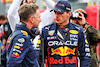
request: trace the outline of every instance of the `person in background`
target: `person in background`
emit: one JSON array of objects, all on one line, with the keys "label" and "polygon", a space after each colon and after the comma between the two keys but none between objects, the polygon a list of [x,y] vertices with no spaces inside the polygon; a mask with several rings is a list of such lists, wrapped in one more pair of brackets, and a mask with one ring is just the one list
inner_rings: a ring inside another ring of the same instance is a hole
[{"label": "person in background", "polygon": [[0,15],[0,24],[2,28],[2,32],[1,30],[2,33],[0,37],[1,37],[2,45],[1,50],[1,54],[4,49],[6,45],[7,40],[9,36],[12,32],[8,21],[6,16],[2,15]]},{"label": "person in background", "polygon": [[[35,50],[34,45],[32,41],[37,36],[35,35],[39,35],[40,34],[35,34],[33,35],[35,28],[36,30],[40,22],[41,21],[40,16],[39,6],[35,4],[24,4],[22,5],[21,5],[18,12],[19,14],[20,19],[20,23],[16,25],[15,30],[9,37],[7,41],[7,44],[5,49],[2,53],[1,58],[1,60],[3,60],[7,57],[6,61],[2,61],[2,63],[6,63],[7,64],[3,64],[6,65],[8,67],[39,67],[39,65],[37,61],[38,53],[36,49]],[[6,52],[6,57],[4,53]],[[6,62],[7,60],[7,63]]]},{"label": "person in background", "polygon": [[[11,5],[8,11],[8,15],[7,16],[12,30],[13,32],[15,29],[15,25],[20,22],[17,21],[21,21],[19,19],[18,10],[21,3],[22,1],[23,4],[28,3],[33,3],[32,0],[14,0]],[[44,27],[46,25],[50,24],[50,22],[51,24],[54,18],[54,12],[50,12],[50,9],[51,11],[54,7],[55,3],[53,0],[42,0],[45,2],[47,9],[42,13],[41,14],[41,20],[42,20],[40,24],[39,25],[39,30],[41,30],[43,26]],[[47,22],[48,22],[48,23],[47,24]]]},{"label": "person in background", "polygon": [[[71,6],[69,2],[67,1],[65,1],[61,0],[57,2],[53,10],[54,10],[55,14],[55,18],[56,22],[52,23],[53,24],[48,25],[43,28],[42,29],[41,37],[42,37],[44,41],[41,41],[44,43],[41,45],[41,49],[45,49],[43,50],[45,51],[41,50],[39,60],[40,67],[42,64],[42,60],[43,62],[42,58],[47,59],[48,67],[76,67],[78,66],[77,62],[78,64],[78,57],[80,58],[81,66],[82,67],[89,67],[90,61],[90,55],[89,46],[87,42],[87,40],[85,36],[85,33],[83,32],[83,28],[78,25],[71,22],[70,19],[72,13],[71,12]],[[77,54],[79,53],[80,55]]]},{"label": "person in background", "polygon": [[73,12],[75,12],[79,13],[79,16],[77,16],[81,19],[74,19],[73,21],[74,23],[79,25],[85,29],[86,31],[86,33],[88,41],[90,48],[91,59],[90,62],[90,67],[98,67],[99,65],[98,64],[98,60],[96,52],[96,47],[97,45],[100,41],[100,31],[95,28],[92,26],[87,23],[89,22],[86,22],[86,18],[87,16],[86,12],[82,9],[77,9]]},{"label": "person in background", "polygon": [[[13,32],[15,29],[15,25],[18,24],[20,20],[19,20],[18,10],[21,3],[21,2],[24,4],[26,3],[32,3],[32,0],[13,0],[13,2],[10,7],[8,11],[8,14],[7,16],[9,21],[10,25]],[[54,8],[55,2],[53,0],[43,0],[45,3],[47,8],[43,13],[41,13],[41,17],[40,18],[41,18],[41,22],[38,27],[41,33],[41,30],[43,27],[49,24],[52,23],[53,19],[54,19],[54,12],[50,12],[50,10],[52,10]],[[40,39],[40,36],[36,36],[36,38],[34,39],[34,41],[33,41],[36,48],[40,48],[37,45],[38,40]],[[28,1],[26,2],[26,1]],[[23,1],[23,2],[22,1]]]}]

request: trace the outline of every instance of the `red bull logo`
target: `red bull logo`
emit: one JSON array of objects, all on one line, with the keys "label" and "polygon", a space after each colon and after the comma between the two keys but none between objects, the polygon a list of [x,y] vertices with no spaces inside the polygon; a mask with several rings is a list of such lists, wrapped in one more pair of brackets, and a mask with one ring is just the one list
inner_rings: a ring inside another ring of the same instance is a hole
[{"label": "red bull logo", "polygon": [[9,44],[6,45],[6,50],[8,50],[9,46]]},{"label": "red bull logo", "polygon": [[58,5],[62,6],[66,6],[63,4],[58,3]]},{"label": "red bull logo", "polygon": [[7,43],[10,43],[11,37],[7,40]]},{"label": "red bull logo", "polygon": [[[61,59],[55,59],[52,57],[50,57],[50,64],[64,64],[62,63],[67,64],[71,63],[69,64],[77,63],[77,59],[74,55],[71,59],[68,57],[61,57]],[[64,58],[65,61],[63,61]]]},{"label": "red bull logo", "polygon": [[28,37],[28,33],[25,31],[21,30],[22,33]]},{"label": "red bull logo", "polygon": [[55,49],[51,48],[51,53],[52,51],[51,55],[58,54],[56,55],[65,56],[72,54],[75,55],[75,48],[72,49],[65,46],[64,48],[62,47],[58,48],[54,50]]},{"label": "red bull logo", "polygon": [[19,58],[19,54],[17,52],[13,52],[12,56],[18,58]]}]

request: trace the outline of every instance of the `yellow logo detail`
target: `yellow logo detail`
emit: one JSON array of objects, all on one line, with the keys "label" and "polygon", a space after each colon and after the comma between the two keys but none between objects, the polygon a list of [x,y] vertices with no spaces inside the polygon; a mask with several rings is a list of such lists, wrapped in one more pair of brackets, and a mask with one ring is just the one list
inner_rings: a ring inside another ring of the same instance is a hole
[{"label": "yellow logo detail", "polygon": [[69,32],[73,34],[78,34],[78,31],[74,30],[70,30]]},{"label": "yellow logo detail", "polygon": [[12,53],[17,56],[18,56],[20,55],[16,52]]},{"label": "yellow logo detail", "polygon": [[41,40],[38,40],[37,44],[40,44],[41,42]]},{"label": "yellow logo detail", "polygon": [[86,40],[85,38],[85,42],[88,44],[87,38]]},{"label": "yellow logo detail", "polygon": [[10,43],[11,37],[7,40],[7,43]]},{"label": "yellow logo detail", "polygon": [[65,56],[72,54],[75,55],[75,48],[72,49],[65,46],[64,48],[62,47],[60,47],[56,49],[51,48],[51,53],[52,51],[51,55],[58,54],[56,55]]},{"label": "yellow logo detail", "polygon": [[62,6],[65,6],[63,3]]},{"label": "yellow logo detail", "polygon": [[40,47],[40,45],[36,45],[36,47]]},{"label": "yellow logo detail", "polygon": [[22,33],[28,37],[28,33],[25,31],[21,30]]},{"label": "yellow logo detail", "polygon": [[20,49],[20,47],[18,46],[14,46],[14,48]]}]

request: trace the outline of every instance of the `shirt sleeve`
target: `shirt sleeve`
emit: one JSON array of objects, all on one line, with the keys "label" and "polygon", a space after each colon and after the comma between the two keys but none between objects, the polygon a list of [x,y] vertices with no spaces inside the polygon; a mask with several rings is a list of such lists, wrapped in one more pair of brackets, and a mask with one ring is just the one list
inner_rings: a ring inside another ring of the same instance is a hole
[{"label": "shirt sleeve", "polygon": [[54,8],[55,4],[56,3],[52,0],[43,0],[45,3],[47,8],[51,10],[52,9]]},{"label": "shirt sleeve", "polygon": [[39,25],[39,31],[40,29],[40,32],[43,27],[52,23],[54,18],[54,12],[52,11],[53,12],[49,12],[54,8],[55,2],[52,0],[44,0],[45,3],[47,8],[42,14],[41,12],[41,18],[40,16],[41,20],[41,21]]},{"label": "shirt sleeve", "polygon": [[92,26],[90,25],[85,25],[87,26],[86,29],[87,38],[89,42],[90,45],[95,45],[96,46],[98,42],[99,44],[100,40],[100,30],[98,30]]},{"label": "shirt sleeve", "polygon": [[79,49],[78,49],[80,54],[79,58],[80,56],[80,59],[81,67],[89,67],[90,63],[90,51],[88,43],[86,37],[85,33],[82,28],[81,31],[79,34]]},{"label": "shirt sleeve", "polygon": [[11,30],[14,31],[15,29],[15,25],[20,22],[18,11],[20,5],[22,1],[23,0],[14,0],[11,5],[8,11],[8,13],[7,17],[11,27]]},{"label": "shirt sleeve", "polygon": [[28,53],[29,51],[29,49],[32,44],[30,41],[30,39],[24,36],[18,36],[14,38],[13,41],[13,45],[8,56],[7,63],[7,67],[18,67],[23,66],[21,64],[24,60],[24,59]]}]

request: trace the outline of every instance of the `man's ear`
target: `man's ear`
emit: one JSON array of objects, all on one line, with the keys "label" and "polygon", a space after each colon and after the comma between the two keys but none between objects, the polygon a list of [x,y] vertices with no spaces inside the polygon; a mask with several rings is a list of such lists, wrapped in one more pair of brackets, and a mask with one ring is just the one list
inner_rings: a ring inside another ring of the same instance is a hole
[{"label": "man's ear", "polygon": [[28,20],[29,22],[34,23],[35,18],[34,17],[30,17]]},{"label": "man's ear", "polygon": [[72,13],[73,12],[69,12],[69,17],[71,17]]}]

